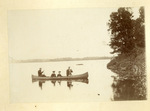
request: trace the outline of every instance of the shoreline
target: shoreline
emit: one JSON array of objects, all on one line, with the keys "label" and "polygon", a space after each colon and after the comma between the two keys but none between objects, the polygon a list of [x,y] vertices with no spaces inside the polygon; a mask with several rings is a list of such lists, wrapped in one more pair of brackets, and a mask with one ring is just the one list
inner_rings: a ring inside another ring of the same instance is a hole
[{"label": "shoreline", "polygon": [[58,62],[71,61],[85,61],[89,60],[87,61],[94,60],[107,60],[112,59],[112,57],[108,57],[106,58],[92,58],[94,59],[88,58],[82,58],[84,59],[80,58],[82,59],[79,58],[75,59],[77,58],[73,59],[41,59],[27,60],[17,60],[11,61],[10,59],[10,63],[30,63],[43,62]]}]

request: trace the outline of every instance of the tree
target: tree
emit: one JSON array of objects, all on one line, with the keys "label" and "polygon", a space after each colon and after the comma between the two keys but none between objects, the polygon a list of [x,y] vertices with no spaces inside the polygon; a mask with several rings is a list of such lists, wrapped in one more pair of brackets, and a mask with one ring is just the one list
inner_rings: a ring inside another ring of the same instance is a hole
[{"label": "tree", "polygon": [[134,27],[135,25],[134,30],[135,41],[137,46],[143,48],[145,47],[145,26],[144,21],[145,23],[144,14],[144,9],[142,6],[139,10],[140,15],[139,16],[135,21],[134,24],[135,24]]},{"label": "tree", "polygon": [[134,29],[134,24],[135,22],[133,20],[133,14],[131,10],[131,8],[126,8],[123,7],[119,8],[117,12],[112,12],[110,16],[110,19],[108,23],[109,29],[107,30],[111,32],[111,41],[109,45],[110,45],[110,46],[114,51],[111,53],[127,53],[131,51],[134,47],[135,38],[134,35],[133,31]]},{"label": "tree", "polygon": [[109,29],[107,30],[111,32],[111,41],[109,45],[113,50],[112,54],[113,53],[128,53],[132,51],[135,47],[138,48],[138,47],[143,48],[145,47],[145,24],[144,13],[144,9],[142,6],[139,10],[139,16],[135,21],[133,18],[133,11],[132,13],[131,8],[126,8],[122,7],[118,9],[117,12],[112,12],[110,16],[110,19],[108,23]]}]

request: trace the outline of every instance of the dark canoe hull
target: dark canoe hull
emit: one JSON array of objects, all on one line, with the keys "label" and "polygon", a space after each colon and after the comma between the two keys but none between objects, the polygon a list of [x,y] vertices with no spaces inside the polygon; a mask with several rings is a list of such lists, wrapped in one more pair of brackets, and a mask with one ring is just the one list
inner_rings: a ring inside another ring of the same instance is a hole
[{"label": "dark canoe hull", "polygon": [[78,75],[65,76],[59,77],[52,77],[48,76],[44,77],[40,77],[38,76],[32,75],[32,79],[37,80],[62,80],[75,79],[87,79],[88,77],[88,72],[86,72],[86,73]]}]

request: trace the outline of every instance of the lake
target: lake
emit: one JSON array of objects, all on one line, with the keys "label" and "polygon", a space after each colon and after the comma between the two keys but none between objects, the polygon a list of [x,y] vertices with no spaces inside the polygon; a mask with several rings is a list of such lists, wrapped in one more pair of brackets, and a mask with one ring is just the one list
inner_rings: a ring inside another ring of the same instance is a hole
[{"label": "lake", "polygon": [[[108,69],[107,68],[107,63],[111,60],[107,59],[109,60],[98,60],[76,61],[51,62],[29,63],[10,63],[10,102],[12,103],[29,102],[41,102],[39,103],[48,102],[92,102],[111,101],[113,97],[113,91],[111,86],[113,82],[113,78],[111,76],[115,74]],[[63,77],[64,75],[65,77],[68,66],[70,66],[73,71],[73,75],[81,74],[85,72],[88,72],[89,76],[87,81],[73,81],[70,86],[67,84],[71,84],[66,81],[46,81],[42,82],[36,81],[32,81],[31,75],[38,75],[37,73],[39,68],[43,68],[41,69],[44,70],[44,74],[48,76],[52,75],[52,71],[56,71],[56,75],[60,70]]]}]

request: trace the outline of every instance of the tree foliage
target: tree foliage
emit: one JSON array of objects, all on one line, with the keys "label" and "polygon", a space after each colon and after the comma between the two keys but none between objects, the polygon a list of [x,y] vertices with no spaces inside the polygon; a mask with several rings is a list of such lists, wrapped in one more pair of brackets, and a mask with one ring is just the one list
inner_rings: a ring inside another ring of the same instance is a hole
[{"label": "tree foliage", "polygon": [[134,49],[136,47],[134,46],[144,47],[145,42],[144,39],[144,10],[143,6],[139,11],[140,15],[135,21],[133,18],[133,13],[131,9],[132,8],[128,8],[122,7],[118,9],[117,12],[112,12],[110,16],[110,19],[108,23],[109,29],[107,30],[111,32],[111,41],[109,45],[113,50],[112,54],[113,53],[127,53]]},{"label": "tree foliage", "polygon": [[145,26],[144,21],[145,23],[144,14],[144,9],[142,6],[139,10],[140,15],[139,18],[138,17],[135,21],[135,23],[134,27],[135,25],[134,30],[134,35],[136,40],[135,41],[136,45],[139,47],[145,47]]}]

